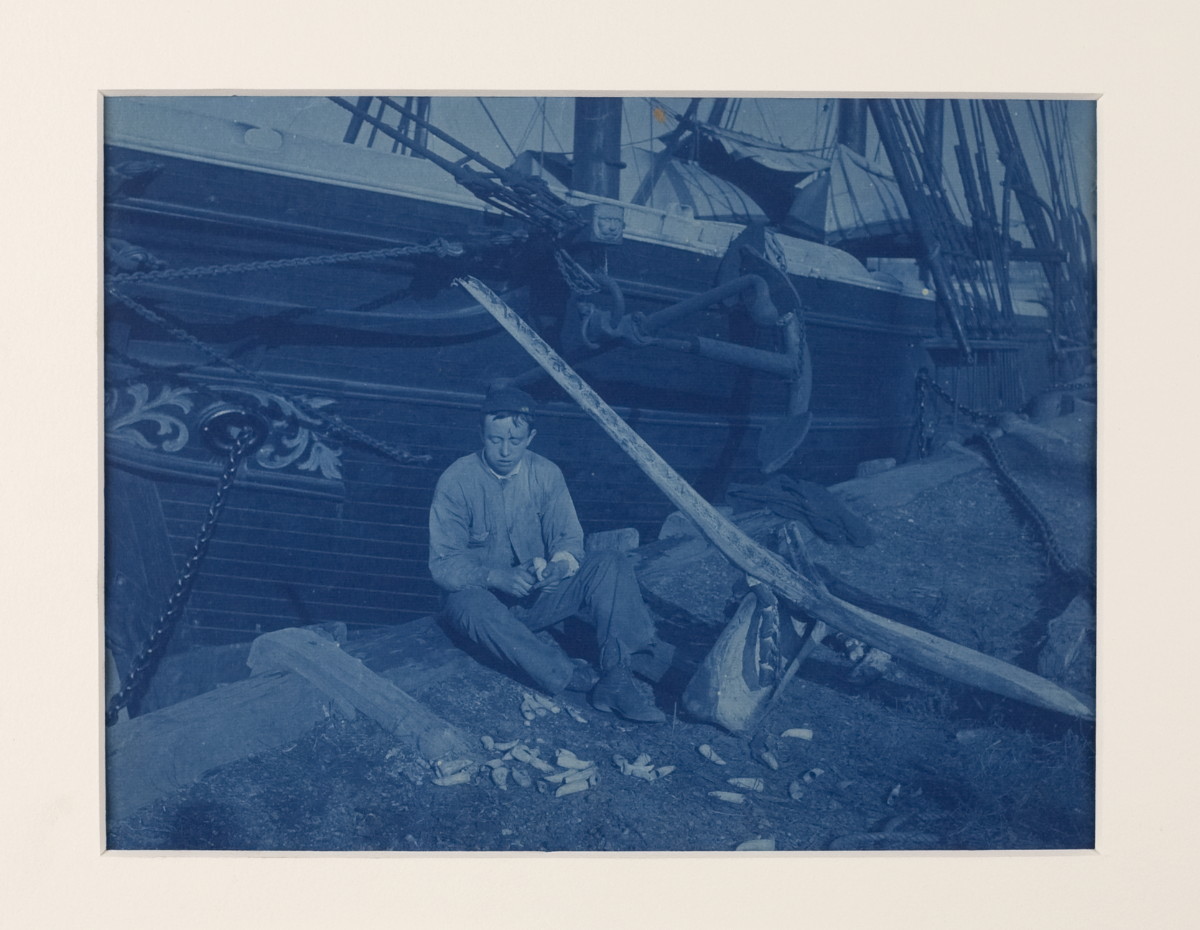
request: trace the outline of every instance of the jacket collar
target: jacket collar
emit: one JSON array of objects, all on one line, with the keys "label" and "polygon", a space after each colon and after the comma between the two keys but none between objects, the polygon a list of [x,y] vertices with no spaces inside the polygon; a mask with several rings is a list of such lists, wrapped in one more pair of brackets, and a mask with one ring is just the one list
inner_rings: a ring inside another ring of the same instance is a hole
[{"label": "jacket collar", "polygon": [[477,455],[478,461],[485,471],[500,481],[506,481],[515,477],[520,474],[525,463],[524,459],[518,463],[514,470],[507,475],[501,475],[493,470],[487,463],[481,451]]}]

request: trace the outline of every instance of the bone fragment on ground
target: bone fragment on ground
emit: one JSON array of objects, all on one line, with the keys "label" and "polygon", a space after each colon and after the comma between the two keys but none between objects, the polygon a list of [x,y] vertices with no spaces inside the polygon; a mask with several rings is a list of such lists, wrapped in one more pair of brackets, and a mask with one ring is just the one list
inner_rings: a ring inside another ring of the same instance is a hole
[{"label": "bone fragment on ground", "polygon": [[652,765],[650,765],[648,756],[638,756],[639,760],[645,758],[646,762],[640,765],[632,762],[622,755],[616,754],[612,759],[623,775],[641,778],[651,782],[656,776]]},{"label": "bone fragment on ground", "polygon": [[556,764],[560,767],[574,769],[585,769],[594,766],[592,762],[579,759],[574,753],[567,749],[559,749],[556,755]]},{"label": "bone fragment on ground", "polygon": [[538,758],[537,754],[524,745],[520,743],[511,750],[512,757],[533,767],[544,773],[553,773],[554,768],[543,760]]},{"label": "bone fragment on ground", "polygon": [[539,694],[533,693],[528,695],[532,704],[537,708],[542,708],[552,713],[560,713],[562,708],[555,702],[549,698]]},{"label": "bone fragment on ground", "polygon": [[457,758],[448,760],[439,760],[434,764],[440,777],[445,777],[450,776],[476,765],[474,760],[467,758]]},{"label": "bone fragment on ground", "polygon": [[813,740],[813,730],[806,728],[789,728],[780,734],[781,737],[808,740]]},{"label": "bone fragment on ground", "polygon": [[772,770],[776,771],[780,769],[780,764],[774,754],[769,750],[764,750],[759,755],[759,759]]},{"label": "bone fragment on ground", "polygon": [[716,764],[721,765],[726,765],[725,761],[709,744],[703,744],[698,747],[698,751],[703,757]]},{"label": "bone fragment on ground", "polygon": [[741,804],[745,802],[745,796],[739,793],[724,791],[712,791],[707,794],[716,799],[728,803],[737,804]]},{"label": "bone fragment on ground", "polygon": [[762,792],[765,787],[763,779],[755,777],[736,777],[727,779],[728,784],[741,789]]}]

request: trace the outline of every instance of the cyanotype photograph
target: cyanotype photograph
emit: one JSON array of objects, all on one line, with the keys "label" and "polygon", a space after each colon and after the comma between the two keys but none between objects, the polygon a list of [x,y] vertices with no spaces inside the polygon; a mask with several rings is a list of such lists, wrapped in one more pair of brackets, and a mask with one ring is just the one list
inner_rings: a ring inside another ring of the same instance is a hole
[{"label": "cyanotype photograph", "polygon": [[1063,98],[219,95],[129,93],[103,99],[103,249],[105,816],[108,849],[369,852],[1075,850],[1095,847],[1096,639],[1096,102]]}]

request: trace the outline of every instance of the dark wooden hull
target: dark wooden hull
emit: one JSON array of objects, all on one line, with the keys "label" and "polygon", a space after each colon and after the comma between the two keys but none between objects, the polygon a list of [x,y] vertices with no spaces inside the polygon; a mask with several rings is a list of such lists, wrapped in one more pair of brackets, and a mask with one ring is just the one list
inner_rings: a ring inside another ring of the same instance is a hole
[{"label": "dark wooden hull", "polygon": [[[332,411],[373,436],[430,456],[428,464],[399,464],[371,450],[341,444],[337,478],[296,468],[251,468],[235,486],[192,593],[185,624],[193,639],[224,639],[277,628],[341,620],[353,625],[391,625],[434,611],[438,597],[425,569],[428,502],[439,471],[478,442],[475,409],[488,381],[529,371],[532,363],[508,336],[465,310],[441,329],[410,313],[429,267],[398,261],[294,269],[120,285],[124,291],[289,394],[330,399]],[[148,251],[172,268],[319,255],[427,242],[437,235],[470,243],[510,234],[517,228],[468,204],[324,182],[153,152],[143,181],[110,181],[105,234]],[[992,409],[1015,404],[1050,380],[1040,323],[996,346],[986,368],[959,369],[951,352],[938,356],[939,330],[932,299],[816,267],[789,272],[807,309],[807,334],[813,357],[812,430],[787,472],[827,484],[850,476],[861,460],[915,453],[918,369],[961,371],[968,398],[980,402],[978,383]],[[578,363],[579,372],[705,497],[719,502],[729,484],[757,479],[756,447],[762,427],[786,411],[786,388],[778,379],[659,348],[619,348]],[[134,573],[147,548],[166,544],[175,567],[183,564],[214,490],[219,461],[193,437],[178,453],[166,453],[149,428],[149,447],[109,433],[107,456],[113,488],[126,488],[124,474],[142,477],[135,515],[124,492],[108,495],[109,620],[143,628],[167,598],[161,575],[140,577],[134,595],[114,600],[113,571]],[[543,380],[530,387],[545,404],[536,447],[562,466],[588,532],[632,525],[651,538],[672,507],[596,426]],[[195,409],[248,382],[111,300],[106,313],[109,392],[128,391],[131,385],[183,384],[196,390]],[[714,286],[721,251],[675,248],[665,236],[632,238],[610,250],[609,269],[633,311],[649,312]],[[435,279],[463,271],[492,271],[492,286],[519,285],[520,308],[550,336],[558,336],[566,290],[561,280],[545,280],[491,258],[483,248],[465,265],[434,266]],[[695,316],[693,332],[735,339],[738,321],[715,309]],[[109,168],[148,160],[146,150],[110,146],[106,153]],[[128,529],[157,505],[163,532],[152,539]]]}]

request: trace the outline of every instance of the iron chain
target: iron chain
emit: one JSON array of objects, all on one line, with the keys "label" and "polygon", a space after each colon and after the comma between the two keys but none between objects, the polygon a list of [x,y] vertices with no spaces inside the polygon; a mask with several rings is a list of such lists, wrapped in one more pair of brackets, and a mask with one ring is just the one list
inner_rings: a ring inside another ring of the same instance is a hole
[{"label": "iron chain", "polygon": [[[975,435],[985,447],[1001,483],[1034,525],[1051,563],[1056,571],[1086,590],[1094,591],[1096,583],[1094,576],[1086,569],[1071,562],[1064,553],[1049,522],[1011,472],[997,444],[987,430],[983,429]],[[921,457],[927,457],[932,438],[932,430],[926,431],[925,409],[927,392],[931,388],[936,395],[962,413],[983,424],[989,424],[996,416],[974,410],[956,401],[923,370],[917,378],[920,409],[918,427],[921,431]]]},{"label": "iron chain", "polygon": [[923,369],[917,376],[918,386],[931,388],[941,399],[961,413],[979,422],[987,423],[996,415],[971,408],[959,402],[949,394],[947,390],[928,375]]},{"label": "iron chain", "polygon": [[330,265],[345,263],[378,260],[425,254],[435,254],[441,257],[458,257],[465,253],[462,245],[438,238],[428,245],[396,247],[350,253],[336,253],[317,256],[183,268],[119,273],[106,276],[106,282],[113,283],[136,282],[155,280],[176,280],[189,278],[261,271],[273,271],[291,268]]},{"label": "iron chain", "polygon": [[260,375],[178,326],[174,326],[159,314],[110,285],[108,294],[127,306],[140,316],[165,330],[168,334],[208,355],[212,360],[231,369],[271,393],[279,395],[321,425],[329,432],[343,436],[405,464],[430,461],[429,455],[415,455],[397,446],[369,435],[347,423],[335,414],[320,411],[302,399],[291,395]]},{"label": "iron chain", "polygon": [[254,430],[241,429],[229,451],[216,491],[189,555],[179,575],[155,626],[141,651],[134,660],[119,689],[111,698],[106,708],[105,723],[110,726],[115,723],[120,711],[144,685],[157,660],[158,654],[167,644],[176,627],[189,598],[194,581],[205,555],[238,468],[250,450],[254,437]]},{"label": "iron chain", "polygon": [[1005,487],[1034,524],[1052,565],[1061,575],[1075,583],[1086,591],[1094,592],[1096,584],[1095,576],[1084,567],[1075,564],[1065,555],[1053,530],[1046,518],[1012,474],[995,441],[986,431],[980,431],[978,437],[987,450],[997,474]]},{"label": "iron chain", "polygon": [[595,281],[591,274],[563,249],[557,249],[554,254],[559,270],[564,280],[573,294],[578,295],[588,295],[598,293],[601,289],[600,284]]},{"label": "iron chain", "polygon": [[918,443],[918,454],[921,459],[929,456],[931,449],[934,431],[934,426],[927,416],[928,396],[928,379],[919,376],[917,383],[918,406],[917,419]]}]

